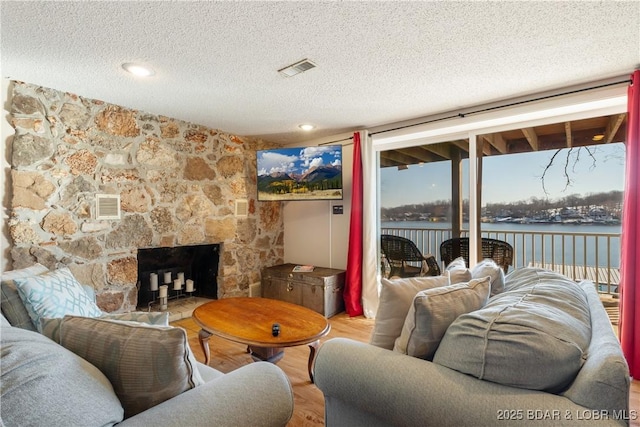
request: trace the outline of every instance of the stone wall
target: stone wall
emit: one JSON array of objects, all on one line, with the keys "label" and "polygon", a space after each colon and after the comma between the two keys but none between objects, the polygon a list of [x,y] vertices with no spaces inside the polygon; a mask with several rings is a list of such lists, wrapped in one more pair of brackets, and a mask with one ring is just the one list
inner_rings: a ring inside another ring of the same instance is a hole
[{"label": "stone wall", "polygon": [[[261,267],[283,262],[283,226],[280,202],[256,202],[256,150],[273,146],[260,141],[228,134],[217,130],[166,117],[145,113],[55,90],[14,81],[9,117],[15,130],[10,161],[12,188],[9,230],[13,245],[11,249],[13,268],[20,268],[39,262],[51,268],[67,265],[81,282],[95,287],[99,306],[106,311],[125,311],[135,308],[137,297],[137,249],[144,247],[168,247],[209,243],[222,243],[218,280],[218,298],[248,294],[249,285],[259,281]],[[120,194],[122,213],[121,220],[95,220],[95,194]],[[235,217],[235,199],[248,199],[249,217]]]}]

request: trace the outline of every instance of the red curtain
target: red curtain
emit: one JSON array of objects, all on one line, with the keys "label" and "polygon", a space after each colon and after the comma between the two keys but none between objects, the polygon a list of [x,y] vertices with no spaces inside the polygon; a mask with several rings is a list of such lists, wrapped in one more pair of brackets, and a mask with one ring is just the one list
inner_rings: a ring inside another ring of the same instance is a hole
[{"label": "red curtain", "polygon": [[345,309],[349,316],[358,316],[363,314],[362,295],[363,226],[363,186],[360,133],[356,132],[353,137],[352,191],[350,225],[349,238],[348,255],[346,272],[345,289],[343,294],[345,303]]},{"label": "red curtain", "polygon": [[640,70],[636,70],[632,75],[628,93],[626,159],[625,183],[621,245],[620,311],[619,334],[622,349],[629,365],[631,377],[640,378],[640,296],[638,290],[640,290],[640,235],[640,199],[638,195],[638,185],[640,181]]}]

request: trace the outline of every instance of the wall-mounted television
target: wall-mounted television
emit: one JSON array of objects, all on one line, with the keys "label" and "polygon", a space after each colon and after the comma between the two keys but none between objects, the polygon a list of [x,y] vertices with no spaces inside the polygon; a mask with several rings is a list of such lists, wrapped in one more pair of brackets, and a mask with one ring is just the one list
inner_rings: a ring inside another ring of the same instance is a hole
[{"label": "wall-mounted television", "polygon": [[327,145],[289,148],[277,148],[257,151],[257,185],[258,191],[257,200],[262,201],[322,200],[342,200],[343,196],[342,163],[342,145]]}]

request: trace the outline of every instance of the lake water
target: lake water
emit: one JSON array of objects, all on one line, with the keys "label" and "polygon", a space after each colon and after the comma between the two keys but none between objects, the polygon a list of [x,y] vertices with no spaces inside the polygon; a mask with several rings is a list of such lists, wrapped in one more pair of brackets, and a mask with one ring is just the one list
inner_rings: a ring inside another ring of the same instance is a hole
[{"label": "lake water", "polygon": [[[570,224],[522,224],[501,222],[503,223],[481,223],[482,235],[509,242],[514,248],[514,267],[526,266],[531,262],[540,262],[551,263],[553,258],[555,264],[571,264],[593,266],[597,264],[602,267],[610,266],[614,268],[619,267],[621,225],[585,224],[578,225]],[[450,237],[451,224],[443,222],[413,221],[381,222],[383,231],[391,229],[404,229],[400,234],[414,241],[424,253],[433,253],[439,260],[439,244]],[[429,233],[418,232],[419,229],[435,230]],[[463,224],[463,229],[468,230],[468,224]],[[610,238],[611,233],[617,235]]]}]

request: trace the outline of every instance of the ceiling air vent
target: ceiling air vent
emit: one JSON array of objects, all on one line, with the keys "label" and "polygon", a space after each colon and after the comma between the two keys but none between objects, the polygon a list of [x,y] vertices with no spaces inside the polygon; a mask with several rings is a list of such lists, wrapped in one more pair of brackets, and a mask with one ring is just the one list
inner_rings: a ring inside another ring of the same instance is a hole
[{"label": "ceiling air vent", "polygon": [[316,67],[316,64],[307,59],[303,60],[279,70],[277,71],[287,77],[290,77],[309,70]]},{"label": "ceiling air vent", "polygon": [[96,194],[96,219],[100,220],[101,219],[107,220],[108,219],[120,219],[120,195],[104,194]]},{"label": "ceiling air vent", "polygon": [[235,202],[235,216],[238,217],[247,217],[248,215],[248,201],[245,199],[237,199]]}]

